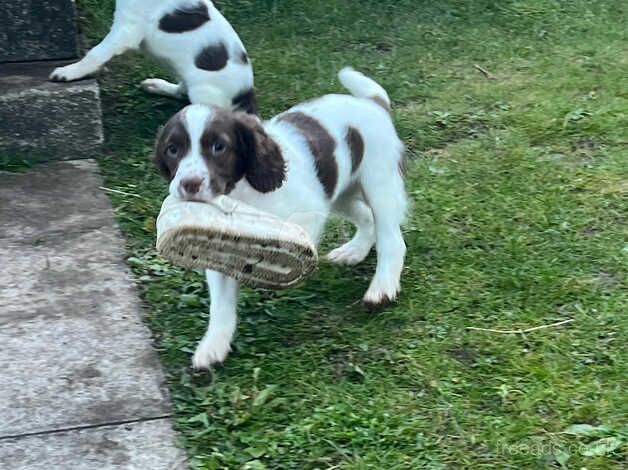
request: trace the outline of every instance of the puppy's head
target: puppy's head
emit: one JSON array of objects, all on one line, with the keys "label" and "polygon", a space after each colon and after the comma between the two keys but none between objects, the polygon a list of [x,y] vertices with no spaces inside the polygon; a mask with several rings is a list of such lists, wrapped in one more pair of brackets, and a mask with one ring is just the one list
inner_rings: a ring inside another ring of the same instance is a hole
[{"label": "puppy's head", "polygon": [[266,133],[260,122],[256,117],[242,113],[234,113],[220,108],[201,105],[191,105],[174,115],[160,131],[157,137],[153,161],[160,172],[170,183],[170,194],[182,200],[208,201],[217,196],[229,194],[240,180],[245,178],[254,189],[263,193],[270,192],[280,187],[285,179],[285,164],[279,147]]}]

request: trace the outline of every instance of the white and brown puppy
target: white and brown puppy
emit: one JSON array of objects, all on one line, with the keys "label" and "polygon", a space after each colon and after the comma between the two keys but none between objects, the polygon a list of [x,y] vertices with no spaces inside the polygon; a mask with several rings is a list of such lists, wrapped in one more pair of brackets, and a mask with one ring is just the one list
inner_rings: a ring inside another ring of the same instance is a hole
[{"label": "white and brown puppy", "polygon": [[[157,139],[154,162],[169,182],[170,195],[185,200],[206,201],[223,194],[303,226],[314,240],[318,241],[329,213],[333,211],[348,218],[358,228],[352,240],[331,252],[327,258],[334,262],[350,265],[362,262],[376,243],[377,269],[363,301],[373,307],[394,300],[400,289],[400,279],[406,248],[400,228],[407,206],[402,170],[404,147],[397,135],[389,112],[390,100],[385,90],[373,80],[347,67],[339,73],[340,80],[353,95],[329,95],[300,104],[262,124],[257,117],[214,107],[191,105],[174,116],[162,129]],[[219,273],[207,271],[211,302],[209,327],[193,358],[193,366],[203,369],[226,358],[236,326],[237,282]]]},{"label": "white and brown puppy", "polygon": [[57,81],[73,81],[95,73],[113,57],[131,49],[140,48],[169,65],[180,80],[177,84],[154,78],[143,80],[142,87],[149,92],[177,98],[188,97],[191,103],[214,105],[255,114],[255,98],[253,88],[253,71],[248,56],[240,38],[229,23],[209,0],[116,0],[114,20],[109,34],[80,61],[54,70],[50,78]]}]

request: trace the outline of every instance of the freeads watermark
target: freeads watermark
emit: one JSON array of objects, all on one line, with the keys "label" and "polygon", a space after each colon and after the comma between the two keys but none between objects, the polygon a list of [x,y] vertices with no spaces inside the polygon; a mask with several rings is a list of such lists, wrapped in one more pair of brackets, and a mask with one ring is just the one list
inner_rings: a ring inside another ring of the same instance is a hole
[{"label": "freeads watermark", "polygon": [[578,453],[579,448],[579,444],[558,443],[541,440],[529,440],[515,443],[501,443],[497,446],[496,450],[498,454],[506,456],[521,455],[526,455],[538,457],[551,456],[558,454],[567,453],[569,454]]},{"label": "freeads watermark", "polygon": [[514,443],[501,443],[496,446],[496,453],[505,456],[533,456],[537,459],[556,462],[563,466],[572,456],[589,457],[611,457],[621,455],[628,446],[628,432],[624,429],[611,429],[605,426],[594,426],[586,424],[577,424],[569,427],[563,432],[555,433],[540,437],[533,437]]}]

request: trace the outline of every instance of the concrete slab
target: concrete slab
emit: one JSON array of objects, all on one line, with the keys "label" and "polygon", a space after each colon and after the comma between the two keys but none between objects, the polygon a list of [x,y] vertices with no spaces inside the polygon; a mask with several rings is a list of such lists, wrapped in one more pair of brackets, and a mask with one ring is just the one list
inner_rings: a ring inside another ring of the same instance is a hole
[{"label": "concrete slab", "polygon": [[37,245],[47,240],[62,239],[71,233],[83,233],[106,226],[112,227],[113,213],[109,200],[99,188],[102,184],[97,165],[93,160],[82,160],[53,165],[41,165],[26,174],[0,172],[0,238],[23,244]]},{"label": "concrete slab", "polygon": [[121,258],[122,241],[114,230],[109,228],[90,232],[34,247],[10,243],[0,247],[0,263],[3,267],[0,283],[3,287],[0,297],[0,381],[0,436],[37,432],[79,426],[104,424],[117,421],[165,416],[169,413],[169,404],[162,386],[164,379],[151,344],[151,336],[139,317],[141,307]]},{"label": "concrete slab", "polygon": [[[181,454],[172,452],[160,463],[134,467],[137,458],[151,459],[165,454],[150,450],[152,445],[174,450],[174,441],[163,428],[120,437],[112,430],[89,438],[89,431],[51,437],[62,431],[165,418],[171,410],[164,384],[164,377],[153,349],[150,332],[141,320],[142,308],[124,260],[124,242],[114,221],[111,207],[105,194],[97,189],[102,183],[96,162],[88,161],[53,163],[36,167],[24,174],[0,174],[0,329],[0,468],[68,468],[84,468],[65,463],[60,466],[43,459],[47,445],[41,439],[50,439],[50,457],[62,462],[67,449],[73,449],[93,467],[94,460],[108,468],[171,468],[165,464]],[[106,452],[98,445],[89,448],[90,439],[97,441],[103,437],[120,443]],[[134,440],[156,455],[136,456],[131,451]],[[127,456],[129,464],[115,467],[120,455]],[[11,460],[18,452],[25,460]],[[12,465],[2,466],[3,459]],[[142,442],[153,439],[149,445]]]},{"label": "concrete slab", "polygon": [[10,159],[18,157],[34,161],[64,160],[93,157],[97,155],[103,142],[99,88],[95,80],[86,80],[68,83],[53,83],[48,81],[48,75],[60,62],[41,62],[37,63],[3,64],[0,68],[0,155]]},{"label": "concrete slab", "polygon": [[174,446],[175,435],[167,419],[91,429],[76,430],[21,438],[0,440],[0,468],[15,470],[52,470],[61,469],[84,470],[182,470],[187,467],[186,457],[182,451]]}]

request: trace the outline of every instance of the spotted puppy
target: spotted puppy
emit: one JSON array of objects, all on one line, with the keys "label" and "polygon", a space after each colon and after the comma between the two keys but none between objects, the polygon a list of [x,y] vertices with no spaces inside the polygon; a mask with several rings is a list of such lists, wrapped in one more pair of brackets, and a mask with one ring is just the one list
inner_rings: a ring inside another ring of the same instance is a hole
[{"label": "spotted puppy", "polygon": [[141,48],[170,65],[180,80],[180,84],[173,84],[161,79],[152,78],[142,81],[142,87],[149,92],[182,99],[187,95],[192,103],[222,106],[255,114],[255,98],[253,90],[253,71],[245,49],[237,34],[229,23],[209,0],[117,0],[113,24],[109,34],[79,62],[55,69],[50,78],[59,81],[73,81],[94,73],[113,57],[131,49]]},{"label": "spotted puppy", "polygon": [[[319,240],[329,213],[333,211],[346,217],[358,228],[355,235],[349,242],[332,251],[327,259],[340,264],[354,265],[364,260],[375,243],[377,248],[377,265],[375,275],[363,299],[366,304],[377,306],[394,300],[400,289],[400,279],[406,248],[400,228],[407,206],[401,169],[404,149],[389,114],[391,100],[380,85],[358,72],[346,67],[339,75],[341,81],[353,95],[329,95],[300,104],[263,124],[254,116],[213,107],[194,105],[187,107],[170,119],[157,138],[154,162],[169,184],[170,195],[183,200],[206,201],[223,194],[296,223],[305,228],[314,240]],[[194,354],[193,365],[202,370],[226,358],[236,326],[237,281],[216,272],[208,271],[206,275],[211,297],[209,328]]]}]

